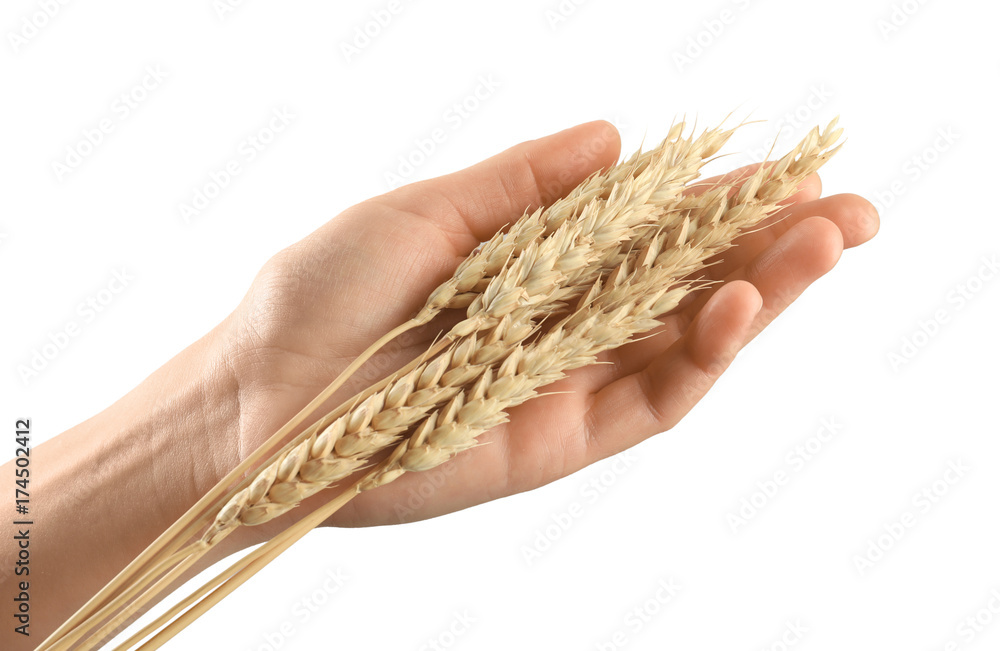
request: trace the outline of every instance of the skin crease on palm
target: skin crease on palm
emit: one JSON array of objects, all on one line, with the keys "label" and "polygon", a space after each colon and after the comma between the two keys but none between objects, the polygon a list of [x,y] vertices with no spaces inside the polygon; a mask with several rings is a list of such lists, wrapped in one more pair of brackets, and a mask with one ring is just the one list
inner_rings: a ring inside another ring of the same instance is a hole
[{"label": "skin crease on palm", "polygon": [[[279,253],[264,266],[240,307],[231,315],[227,377],[239,398],[240,430],[228,449],[228,467],[234,466],[315,395],[373,340],[410,317],[474,247],[530,208],[566,193],[593,171],[616,163],[621,148],[618,134],[609,123],[597,121],[519,145],[464,171],[407,186],[352,207],[305,239]],[[725,282],[700,295],[665,320],[657,335],[604,354],[600,364],[578,370],[546,390],[551,393],[510,410],[510,421],[479,438],[484,444],[451,460],[447,481],[408,515],[408,519],[428,518],[543,485],[673,427],[700,399],[741,349],[812,282],[834,267],[844,248],[864,243],[878,231],[875,207],[854,194],[822,198],[818,174],[808,178],[785,210],[769,221],[767,228],[745,236],[709,269],[711,277]],[[399,523],[394,506],[424,479],[418,472],[355,498],[327,522],[341,527]],[[444,322],[438,320],[404,337],[405,346],[388,346],[381,362],[394,369],[424,351]],[[361,373],[328,404],[335,405],[377,379]],[[287,525],[287,517],[246,531],[255,540],[267,539]],[[303,514],[332,496],[321,492],[296,510]]]}]

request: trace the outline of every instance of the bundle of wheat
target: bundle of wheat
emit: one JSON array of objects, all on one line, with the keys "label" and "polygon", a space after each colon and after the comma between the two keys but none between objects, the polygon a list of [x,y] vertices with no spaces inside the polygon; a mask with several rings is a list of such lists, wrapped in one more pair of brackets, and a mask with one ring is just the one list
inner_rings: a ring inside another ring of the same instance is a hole
[{"label": "bundle of wheat", "polygon": [[[711,186],[694,187],[703,165],[721,149],[734,130],[711,129],[686,137],[684,123],[674,125],[662,143],[586,180],[563,198],[529,213],[476,249],[430,297],[414,317],[382,338],[301,412],[237,468],[41,646],[41,650],[92,649],[236,528],[268,522],[292,509],[308,497],[350,480],[323,505],[223,572],[119,647],[127,649],[159,630],[142,648],[158,647],[360,492],[379,488],[406,473],[425,471],[476,445],[479,435],[506,421],[507,410],[538,395],[539,389],[562,378],[568,371],[594,362],[599,353],[625,344],[660,325],[658,318],[674,310],[685,297],[711,283],[701,275],[712,259],[780,209],[804,180],[836,153],[841,132],[834,119],[822,132],[817,128],[779,160],[762,165],[750,175]],[[464,318],[446,332],[420,358],[316,420],[291,440],[284,440],[377,349],[406,330],[428,323],[444,310],[464,310]]]}]

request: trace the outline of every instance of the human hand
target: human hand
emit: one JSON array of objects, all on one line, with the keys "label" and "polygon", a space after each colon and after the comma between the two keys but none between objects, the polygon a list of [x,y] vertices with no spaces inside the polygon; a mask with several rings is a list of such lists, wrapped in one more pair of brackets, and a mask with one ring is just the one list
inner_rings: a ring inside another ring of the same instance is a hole
[{"label": "human hand", "polygon": [[[407,186],[353,206],[303,240],[277,254],[264,266],[239,308],[221,325],[232,396],[239,414],[239,430],[221,445],[233,468],[319,392],[374,340],[414,315],[429,294],[476,246],[529,209],[552,202],[598,169],[615,164],[621,147],[616,130],[605,122],[593,122],[517,146],[464,171]],[[448,480],[402,516],[396,507],[423,478],[418,472],[355,498],[329,522],[341,526],[375,525],[432,517],[546,484],[674,426],[702,397],[741,349],[814,281],[835,266],[843,249],[871,239],[879,225],[874,207],[855,194],[821,198],[819,176],[808,177],[786,209],[767,222],[764,229],[745,236],[708,271],[724,284],[702,294],[665,319],[657,335],[604,354],[601,364],[575,370],[543,396],[510,410],[510,421],[479,438],[485,443],[432,472],[445,472]],[[406,334],[381,352],[337,394],[345,399],[422,353],[442,329],[440,320]],[[255,540],[266,539],[288,524],[286,516],[246,532]],[[330,497],[323,491],[292,512],[301,516]]]}]

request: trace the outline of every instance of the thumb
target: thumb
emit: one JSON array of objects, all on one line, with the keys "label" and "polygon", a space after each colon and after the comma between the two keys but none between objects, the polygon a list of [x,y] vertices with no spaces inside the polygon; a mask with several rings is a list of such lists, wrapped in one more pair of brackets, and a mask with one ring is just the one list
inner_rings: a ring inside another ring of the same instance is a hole
[{"label": "thumb", "polygon": [[468,252],[529,209],[548,204],[563,196],[593,173],[614,164],[619,156],[621,144],[617,129],[608,122],[601,120],[579,125],[542,138],[521,143],[466,169],[436,178],[407,185],[373,199],[381,204],[425,217],[449,235],[458,252]]}]

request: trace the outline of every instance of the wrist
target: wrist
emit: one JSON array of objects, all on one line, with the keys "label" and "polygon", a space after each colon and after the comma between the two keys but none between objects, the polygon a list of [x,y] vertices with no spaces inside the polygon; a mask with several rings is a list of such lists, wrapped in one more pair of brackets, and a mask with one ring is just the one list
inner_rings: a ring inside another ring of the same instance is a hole
[{"label": "wrist", "polygon": [[[32,597],[48,605],[32,622],[39,633],[51,631],[104,585],[214,485],[232,453],[226,446],[239,422],[238,396],[226,371],[225,350],[217,329],[176,356],[109,408],[32,450],[33,477],[32,482],[32,554],[44,560],[45,573],[31,575]],[[246,544],[237,540],[215,558]],[[1,532],[9,540],[14,533],[7,524]]]},{"label": "wrist", "polygon": [[[175,356],[113,405],[53,441],[90,450],[90,457],[107,459],[99,465],[102,476],[94,478],[101,485],[127,490],[128,495],[121,495],[126,503],[142,499],[151,517],[139,520],[155,537],[188,509],[232,467],[240,418],[238,389],[228,368],[228,359],[222,325]],[[66,459],[72,458],[67,449]]]}]

